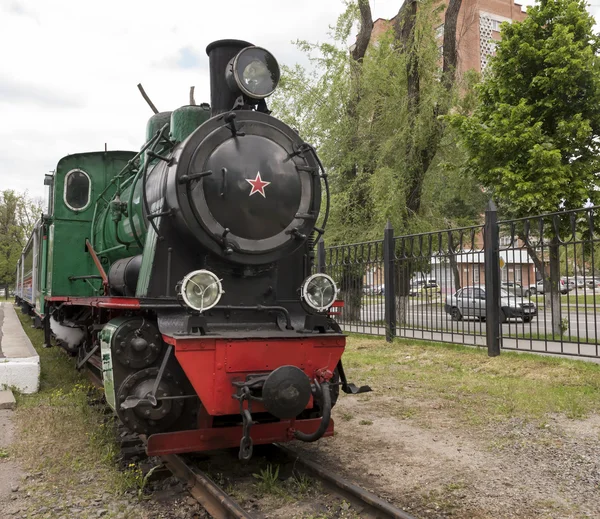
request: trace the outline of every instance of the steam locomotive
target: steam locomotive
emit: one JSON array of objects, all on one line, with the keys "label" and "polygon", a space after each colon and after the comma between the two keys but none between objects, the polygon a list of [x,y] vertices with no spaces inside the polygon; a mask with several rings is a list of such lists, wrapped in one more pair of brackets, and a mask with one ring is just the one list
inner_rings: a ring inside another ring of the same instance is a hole
[{"label": "steam locomotive", "polygon": [[[155,113],[147,123],[146,142],[139,152],[113,151],[73,154],[60,160],[53,175],[45,176],[50,193],[48,213],[38,222],[18,264],[16,300],[44,328],[46,344],[51,345],[51,334],[103,385],[107,401],[127,429],[148,436],[147,451],[154,455],[239,447],[241,460],[251,458],[253,445],[293,440],[313,441],[334,434],[330,413],[341,389],[350,393],[367,390],[347,383],[341,360],[346,340],[330,312],[338,294],[333,278],[314,270],[314,250],[325,229],[329,207],[328,179],[314,148],[302,140],[296,131],[269,114],[266,100],[276,89],[280,76],[279,66],[271,52],[241,40],[220,40],[209,45],[211,104],[183,106],[171,112]],[[326,206],[320,221],[322,198]]]}]

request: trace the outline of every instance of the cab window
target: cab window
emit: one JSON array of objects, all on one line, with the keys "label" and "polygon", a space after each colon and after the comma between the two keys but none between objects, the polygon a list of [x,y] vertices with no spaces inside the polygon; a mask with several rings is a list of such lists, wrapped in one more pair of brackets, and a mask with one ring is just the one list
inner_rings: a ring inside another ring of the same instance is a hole
[{"label": "cab window", "polygon": [[71,209],[75,211],[80,211],[88,207],[90,200],[91,182],[87,173],[79,169],[75,169],[68,172],[65,177],[64,198],[65,204]]}]

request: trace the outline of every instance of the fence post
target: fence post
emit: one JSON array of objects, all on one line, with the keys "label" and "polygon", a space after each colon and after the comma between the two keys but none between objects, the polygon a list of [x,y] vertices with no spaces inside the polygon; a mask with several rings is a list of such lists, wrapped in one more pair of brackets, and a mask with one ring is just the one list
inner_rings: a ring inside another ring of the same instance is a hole
[{"label": "fence post", "polygon": [[317,269],[319,273],[325,273],[325,247],[324,240],[322,239],[318,241],[317,248]]},{"label": "fence post", "polygon": [[486,303],[486,343],[489,356],[496,356],[500,355],[500,314],[501,310],[500,305],[500,274],[499,251],[499,235],[497,210],[496,206],[491,199],[486,208],[485,214],[484,235],[484,262]]},{"label": "fence post", "polygon": [[386,341],[391,342],[396,334],[396,320],[394,276],[394,268],[395,264],[394,257],[394,232],[390,221],[388,219],[384,232],[383,250],[384,270],[384,309],[386,329]]}]

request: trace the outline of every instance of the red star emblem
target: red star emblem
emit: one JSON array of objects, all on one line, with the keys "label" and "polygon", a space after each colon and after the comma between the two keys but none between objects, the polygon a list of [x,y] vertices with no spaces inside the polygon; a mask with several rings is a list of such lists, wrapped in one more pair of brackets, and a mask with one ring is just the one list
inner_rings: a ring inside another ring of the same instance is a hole
[{"label": "red star emblem", "polygon": [[256,193],[261,194],[266,199],[264,188],[272,182],[267,182],[262,180],[260,172],[257,172],[256,178],[252,179],[245,179],[252,187],[249,197]]}]

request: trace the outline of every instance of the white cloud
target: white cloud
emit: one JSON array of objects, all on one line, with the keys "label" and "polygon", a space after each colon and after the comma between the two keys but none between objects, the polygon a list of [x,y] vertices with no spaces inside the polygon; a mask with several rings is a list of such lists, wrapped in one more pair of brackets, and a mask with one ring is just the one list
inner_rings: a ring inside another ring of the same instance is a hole
[{"label": "white cloud", "polygon": [[[196,85],[196,102],[209,101],[209,82],[205,49],[210,42],[224,38],[244,39],[267,48],[284,64],[306,63],[305,56],[296,49],[291,40],[324,41],[329,29],[344,8],[342,0],[256,0],[252,3],[240,0],[211,1],[203,0],[106,0],[99,2],[76,0],[0,0],[0,188],[27,189],[37,197],[44,193],[43,178],[65,154],[103,149],[105,141],[110,149],[138,149],[143,143],[146,122],[151,113],[135,86],[141,82],[157,107],[162,110],[171,110],[187,102],[190,85]],[[390,18],[397,13],[402,0],[371,0],[374,18]]]}]

